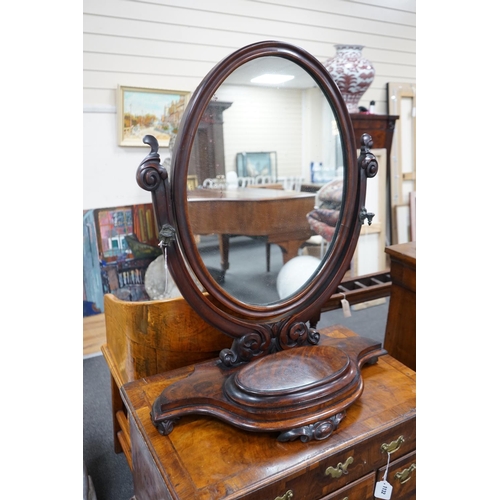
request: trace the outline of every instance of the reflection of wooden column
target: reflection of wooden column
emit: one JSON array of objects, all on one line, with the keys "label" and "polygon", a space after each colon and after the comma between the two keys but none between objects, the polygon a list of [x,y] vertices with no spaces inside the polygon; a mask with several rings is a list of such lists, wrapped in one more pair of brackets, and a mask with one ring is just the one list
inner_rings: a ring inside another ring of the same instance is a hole
[{"label": "reflection of wooden column", "polygon": [[233,104],[229,102],[215,101],[209,103],[208,107],[202,117],[196,135],[191,155],[188,175],[196,175],[199,185],[207,178],[214,178],[218,175],[225,175],[224,146],[223,123],[223,112]]}]

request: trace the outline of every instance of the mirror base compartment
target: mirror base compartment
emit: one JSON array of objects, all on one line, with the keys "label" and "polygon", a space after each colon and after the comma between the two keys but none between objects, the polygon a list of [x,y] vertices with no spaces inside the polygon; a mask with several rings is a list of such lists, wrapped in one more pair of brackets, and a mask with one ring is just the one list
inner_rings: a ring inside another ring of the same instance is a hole
[{"label": "mirror base compartment", "polygon": [[150,418],[160,434],[167,435],[175,431],[174,427],[181,417],[188,415],[205,415],[217,418],[236,427],[253,432],[277,432],[279,441],[284,442],[299,439],[303,442],[326,439],[334,433],[346,414],[346,410],[361,396],[363,389],[361,371],[362,365],[375,363],[380,355],[386,354],[380,343],[371,339],[362,337],[354,337],[346,339],[322,339],[318,345],[299,347],[271,354],[244,366],[228,368],[219,360],[213,360],[170,372],[168,385],[154,402]]}]

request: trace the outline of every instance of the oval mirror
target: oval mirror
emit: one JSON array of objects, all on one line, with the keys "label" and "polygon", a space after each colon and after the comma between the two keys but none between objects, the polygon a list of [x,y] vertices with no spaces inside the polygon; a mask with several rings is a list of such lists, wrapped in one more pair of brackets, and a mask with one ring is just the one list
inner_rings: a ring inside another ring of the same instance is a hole
[{"label": "oval mirror", "polygon": [[[204,319],[237,340],[238,362],[277,349],[286,349],[305,342],[315,343],[316,332],[306,326],[337,287],[348,269],[359,235],[366,177],[375,175],[376,171],[358,167],[352,124],[339,90],[322,64],[303,49],[285,43],[272,41],[252,44],[237,51],[222,61],[206,76],[193,94],[183,115],[172,157],[170,177],[161,165],[155,141],[149,136],[143,141],[151,145],[152,151],[139,168],[137,176],[140,186],[153,192],[153,202],[170,272],[183,296]],[[319,164],[330,168],[330,178],[319,193],[304,186],[304,168]],[[264,83],[253,80],[266,74],[289,78],[281,83]],[[318,241],[320,235],[320,253],[307,260],[304,249]],[[328,209],[329,221],[317,216],[323,208]]]},{"label": "oval mirror", "polygon": [[[199,180],[195,189],[188,189],[188,220],[193,239],[207,272],[228,296],[245,303],[255,305],[270,305],[292,296],[314,277],[335,235],[336,224],[342,205],[344,166],[338,122],[326,97],[310,74],[295,62],[277,56],[263,56],[242,64],[225,79],[212,97],[198,126],[189,161],[188,175]],[[317,182],[329,180],[328,191],[317,194],[313,185],[304,185],[310,168]],[[329,223],[319,220],[319,214]],[[327,213],[324,208],[335,209]]]}]

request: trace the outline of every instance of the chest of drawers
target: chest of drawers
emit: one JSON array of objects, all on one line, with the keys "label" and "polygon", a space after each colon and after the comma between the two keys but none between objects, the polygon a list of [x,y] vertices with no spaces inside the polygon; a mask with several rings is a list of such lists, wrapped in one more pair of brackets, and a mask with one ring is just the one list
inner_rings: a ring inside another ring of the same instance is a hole
[{"label": "chest of drawers", "polygon": [[386,252],[391,258],[391,268],[390,272],[392,282],[390,294],[390,301],[384,343],[384,347],[388,353],[412,369],[416,371],[416,242],[409,242],[404,244],[394,245],[386,248]]},{"label": "chest of drawers", "polygon": [[[327,440],[304,443],[300,441],[281,443],[272,434],[243,431],[211,417],[196,415],[183,417],[168,436],[160,435],[150,420],[151,404],[166,386],[188,375],[193,368],[187,367],[131,382],[121,387],[121,394],[128,411],[135,495],[137,500],[198,499],[296,500],[357,499],[373,498],[376,481],[382,480],[390,456],[387,479],[393,487],[392,500],[415,498],[416,485],[416,418],[415,373],[389,355],[380,356],[377,363],[363,368],[364,391],[358,401],[351,406],[336,432]],[[341,325],[322,330],[320,334],[334,337],[347,337],[355,334]]]}]

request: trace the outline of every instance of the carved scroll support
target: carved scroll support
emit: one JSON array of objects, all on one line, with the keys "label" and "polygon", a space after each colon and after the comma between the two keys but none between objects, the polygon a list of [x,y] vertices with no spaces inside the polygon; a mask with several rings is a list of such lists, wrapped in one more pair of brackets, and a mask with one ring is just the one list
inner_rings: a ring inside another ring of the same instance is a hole
[{"label": "carved scroll support", "polygon": [[[358,158],[358,167],[363,171],[364,171],[367,178],[374,178],[378,171],[378,162],[375,156],[370,151],[370,149],[373,145],[373,141],[370,135],[366,133],[362,135],[361,140],[360,156]],[[375,215],[375,214],[367,211],[364,205],[361,209],[358,218],[362,225],[366,219],[368,222],[370,226]]]},{"label": "carved scroll support", "polygon": [[[157,139],[151,135],[146,135],[143,139],[143,143],[149,145],[151,149],[149,153],[140,164],[136,173],[136,181],[141,188],[152,193],[153,205],[158,226],[159,231],[163,230],[165,225],[173,226],[173,220],[171,214],[171,202],[169,194],[169,177],[166,168],[160,164],[160,156],[158,152],[159,146]],[[163,249],[166,245],[163,245],[160,239],[160,245]]]},{"label": "carved scroll support", "polygon": [[365,133],[362,136],[361,140],[360,155],[358,158],[358,166],[365,171],[367,177],[371,178],[375,177],[378,172],[378,162],[375,156],[370,151],[370,149],[373,145],[373,141],[370,135]]},{"label": "carved scroll support", "polygon": [[299,438],[304,443],[313,440],[324,440],[331,436],[345,416],[347,412],[343,411],[326,420],[294,429],[281,433],[278,437],[278,441],[282,442],[293,441]]},{"label": "carved scroll support", "polygon": [[151,135],[146,135],[143,139],[144,143],[149,145],[151,149],[150,153],[146,156],[139,166],[136,175],[136,179],[139,186],[145,190],[150,191],[155,191],[163,181],[168,179],[168,175],[167,171],[160,163],[160,156],[158,152],[159,146],[157,139]]},{"label": "carved scroll support", "polygon": [[305,322],[283,321],[269,325],[260,325],[259,329],[234,340],[230,349],[223,349],[220,353],[219,357],[223,364],[228,367],[233,367],[276,352],[306,345],[317,345],[320,340],[320,335],[318,331],[308,327]]}]

